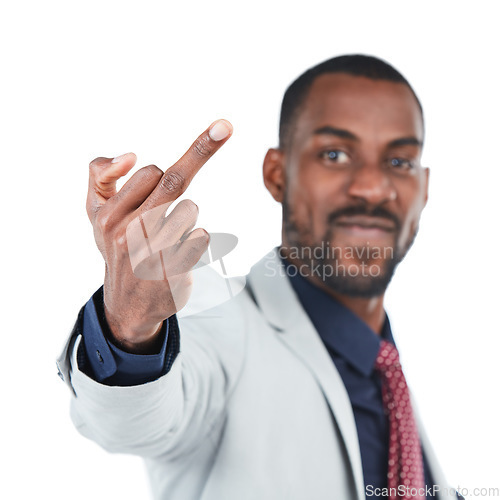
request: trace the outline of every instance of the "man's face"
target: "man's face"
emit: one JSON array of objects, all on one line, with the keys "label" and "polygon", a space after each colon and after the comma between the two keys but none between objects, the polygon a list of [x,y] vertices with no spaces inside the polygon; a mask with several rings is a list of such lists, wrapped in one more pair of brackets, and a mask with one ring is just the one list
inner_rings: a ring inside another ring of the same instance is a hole
[{"label": "man's face", "polygon": [[351,296],[370,297],[381,295],[387,286],[397,265],[410,247],[418,229],[419,218],[427,199],[428,170],[420,166],[423,135],[422,117],[417,102],[408,87],[403,84],[341,74],[325,74],[315,80],[297,118],[286,149],[282,151],[285,174],[283,194],[283,247],[287,247],[290,260],[303,265],[302,271],[315,281],[321,281],[331,290]]}]

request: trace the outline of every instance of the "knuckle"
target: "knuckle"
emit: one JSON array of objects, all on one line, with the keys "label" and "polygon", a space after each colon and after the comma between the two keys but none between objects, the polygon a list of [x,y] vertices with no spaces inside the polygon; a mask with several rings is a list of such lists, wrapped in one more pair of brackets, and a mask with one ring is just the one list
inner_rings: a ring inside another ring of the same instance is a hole
[{"label": "knuckle", "polygon": [[139,177],[143,183],[150,184],[159,184],[160,180],[163,175],[163,171],[155,165],[150,165],[140,168],[135,175]]},{"label": "knuckle", "polygon": [[196,236],[194,239],[196,245],[198,249],[204,249],[208,247],[209,245],[210,240],[210,236],[208,232],[204,229],[202,228],[197,228],[195,231]]},{"label": "knuckle", "polygon": [[128,249],[128,245],[127,240],[126,233],[125,231],[122,231],[118,232],[115,238],[115,246],[119,253],[123,254],[127,253]]},{"label": "knuckle", "polygon": [[155,165],[152,164],[144,167],[139,170],[147,179],[156,180],[154,179],[159,180],[163,174],[163,172],[160,168]]},{"label": "knuckle", "polygon": [[102,234],[106,234],[110,232],[112,227],[112,218],[110,214],[103,211],[99,211],[95,221],[97,228]]},{"label": "knuckle", "polygon": [[197,216],[199,212],[199,208],[196,203],[189,199],[185,199],[181,201],[180,200],[179,204],[183,210],[184,210],[190,215]]},{"label": "knuckle", "polygon": [[106,158],[102,157],[97,157],[89,163],[89,168],[90,170],[94,170],[104,161],[106,161]]},{"label": "knuckle", "polygon": [[167,171],[163,177],[160,185],[161,189],[169,193],[183,192],[185,188],[186,184],[186,180],[180,173],[173,171]]},{"label": "knuckle", "polygon": [[200,232],[202,233],[202,238],[206,245],[208,246],[209,243],[211,238],[209,232],[202,228],[200,228]]},{"label": "knuckle", "polygon": [[198,157],[205,158],[211,155],[213,149],[208,139],[206,138],[199,138],[194,142],[193,146],[193,150]]},{"label": "knuckle", "polygon": [[183,286],[187,288],[191,287],[193,284],[194,283],[193,278],[193,273],[190,271],[189,271],[182,276]]}]

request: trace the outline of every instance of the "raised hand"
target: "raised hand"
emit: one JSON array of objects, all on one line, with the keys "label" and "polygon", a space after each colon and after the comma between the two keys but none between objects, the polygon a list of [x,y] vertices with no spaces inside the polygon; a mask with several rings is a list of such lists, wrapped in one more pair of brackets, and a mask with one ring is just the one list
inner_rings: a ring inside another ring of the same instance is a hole
[{"label": "raised hand", "polygon": [[190,200],[181,200],[166,218],[165,213],[171,204],[183,194],[196,174],[207,161],[228,139],[232,132],[232,125],[225,120],[218,120],[199,136],[184,155],[164,173],[158,167],[151,165],[142,168],[133,175],[117,193],[116,188],[117,179],[127,174],[136,162],[136,156],[132,152],[113,159],[98,158],[91,162],[87,203],[87,212],[93,226],[96,243],[105,260],[104,301],[106,318],[114,338],[125,351],[144,353],[154,348],[157,335],[164,320],[184,307],[190,295],[192,284],[191,270],[198,262],[209,246],[209,234],[202,228],[193,229],[198,215],[198,206]]}]

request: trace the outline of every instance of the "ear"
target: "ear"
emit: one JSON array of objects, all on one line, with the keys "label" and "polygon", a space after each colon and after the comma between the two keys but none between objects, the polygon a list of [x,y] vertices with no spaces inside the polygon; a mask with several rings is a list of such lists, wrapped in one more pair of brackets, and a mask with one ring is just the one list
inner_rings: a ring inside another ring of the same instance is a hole
[{"label": "ear", "polygon": [[283,151],[271,147],[266,154],[263,165],[263,177],[265,186],[277,202],[282,203],[284,194],[285,184],[285,164]]},{"label": "ear", "polygon": [[424,207],[427,203],[428,199],[429,179],[430,173],[430,169],[426,167],[424,170],[425,182],[424,186],[425,192],[424,203]]}]

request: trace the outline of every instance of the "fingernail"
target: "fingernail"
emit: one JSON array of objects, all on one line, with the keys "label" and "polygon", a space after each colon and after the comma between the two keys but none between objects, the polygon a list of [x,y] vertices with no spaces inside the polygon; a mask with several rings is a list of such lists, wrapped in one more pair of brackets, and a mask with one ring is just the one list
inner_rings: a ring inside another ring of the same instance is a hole
[{"label": "fingernail", "polygon": [[121,161],[128,153],[124,154],[123,154],[112,159],[111,163],[117,163]]},{"label": "fingernail", "polygon": [[228,121],[224,120],[218,120],[213,124],[209,130],[209,134],[212,140],[219,141],[227,137],[232,131],[232,125]]}]

